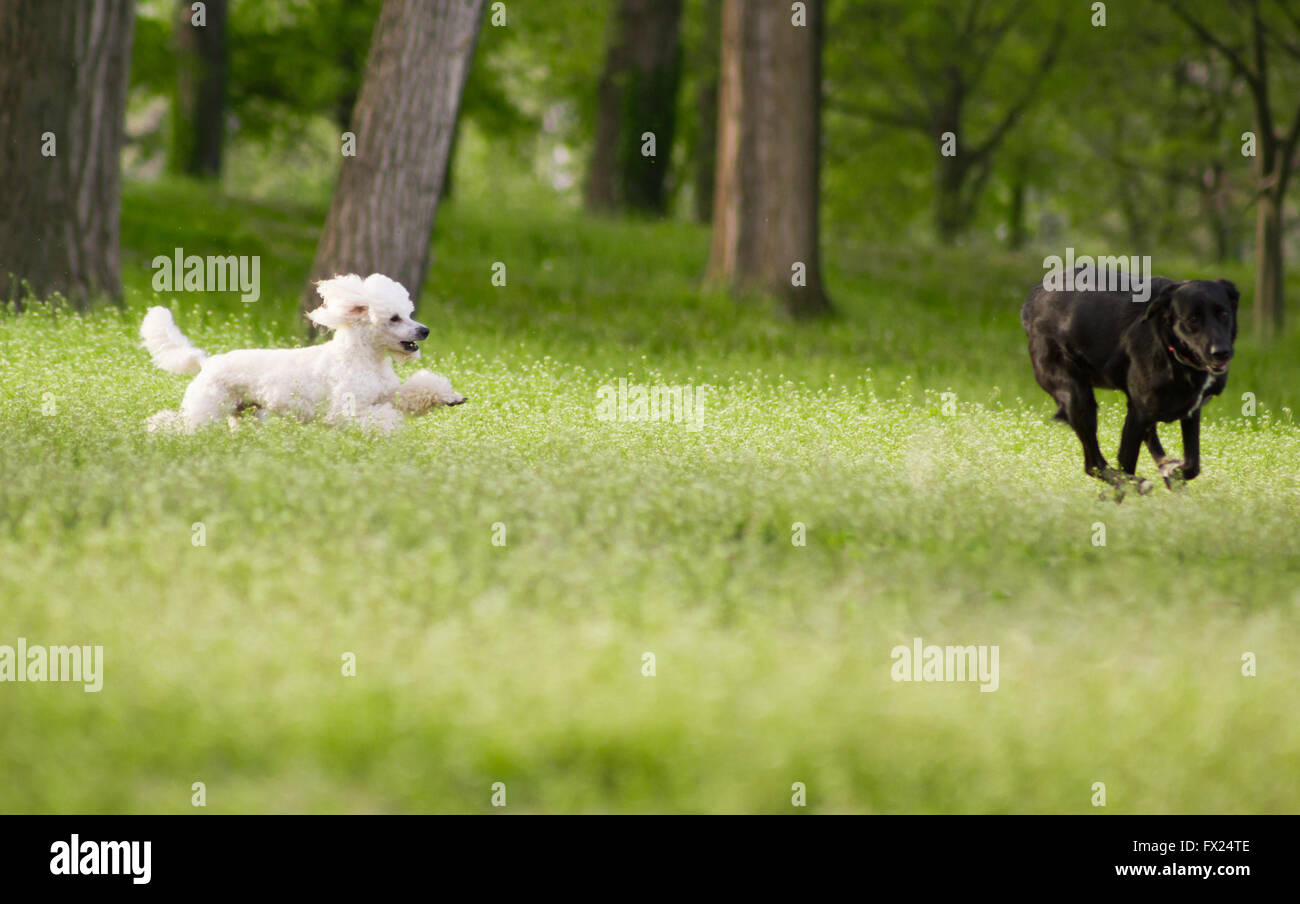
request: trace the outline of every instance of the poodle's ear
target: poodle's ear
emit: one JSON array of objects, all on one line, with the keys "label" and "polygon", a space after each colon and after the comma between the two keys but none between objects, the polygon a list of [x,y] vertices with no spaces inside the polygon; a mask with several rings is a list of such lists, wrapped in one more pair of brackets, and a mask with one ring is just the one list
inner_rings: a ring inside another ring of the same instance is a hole
[{"label": "poodle's ear", "polygon": [[362,303],[351,303],[341,307],[331,306],[327,304],[320,306],[307,314],[308,318],[317,324],[328,329],[336,330],[342,327],[358,323],[366,317],[369,311],[369,306]]},{"label": "poodle's ear", "polygon": [[1142,319],[1146,321],[1151,321],[1161,317],[1170,309],[1172,301],[1172,295],[1184,283],[1171,281],[1161,289],[1159,293],[1148,303]]},{"label": "poodle's ear", "polygon": [[306,316],[314,322],[329,329],[336,329],[359,322],[370,312],[363,280],[355,274],[347,274],[318,281],[315,286],[324,303]]}]

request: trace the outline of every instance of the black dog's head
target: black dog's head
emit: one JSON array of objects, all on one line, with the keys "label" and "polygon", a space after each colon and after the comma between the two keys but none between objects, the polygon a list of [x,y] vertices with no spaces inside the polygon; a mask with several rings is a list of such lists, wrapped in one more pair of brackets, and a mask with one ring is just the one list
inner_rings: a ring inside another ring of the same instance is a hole
[{"label": "black dog's head", "polygon": [[1184,353],[1190,353],[1193,363],[1215,374],[1225,373],[1233,354],[1233,346],[1237,333],[1238,289],[1229,281],[1221,279],[1217,281],[1193,280],[1168,284],[1149,304],[1143,318],[1163,324]]}]

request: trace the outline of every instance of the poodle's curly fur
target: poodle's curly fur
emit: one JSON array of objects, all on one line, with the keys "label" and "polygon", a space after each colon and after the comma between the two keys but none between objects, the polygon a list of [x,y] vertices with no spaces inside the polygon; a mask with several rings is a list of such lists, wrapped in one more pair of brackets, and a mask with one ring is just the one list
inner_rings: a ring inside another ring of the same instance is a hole
[{"label": "poodle's curly fur", "polygon": [[321,345],[292,349],[243,349],[209,357],[180,332],[167,308],[150,307],[140,329],[143,342],[157,367],[176,374],[197,375],[186,390],[180,411],[162,411],[148,419],[148,428],[192,430],[226,419],[234,426],[236,415],[250,408],[309,421],[319,416],[331,424],[353,423],[387,433],[403,423],[407,415],[417,415],[442,406],[457,405],[467,400],[443,377],[421,369],[402,385],[393,370],[392,359],[414,361],[421,355],[416,343],[428,337],[429,329],[411,319],[413,305],[406,290],[399,283],[378,273],[365,278],[351,274],[317,282],[317,290],[324,302],[307,316],[314,322],[335,332],[331,340]]}]

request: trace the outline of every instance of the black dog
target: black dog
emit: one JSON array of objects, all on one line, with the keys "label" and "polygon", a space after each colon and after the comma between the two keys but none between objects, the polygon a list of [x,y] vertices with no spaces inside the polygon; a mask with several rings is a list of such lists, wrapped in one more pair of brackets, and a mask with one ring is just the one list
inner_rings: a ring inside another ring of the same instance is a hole
[{"label": "black dog", "polygon": [[[1144,441],[1168,486],[1196,477],[1200,469],[1199,441],[1201,408],[1207,399],[1223,392],[1237,332],[1238,289],[1228,280],[1176,282],[1158,277],[1152,280],[1152,301],[1137,302],[1130,293],[1091,291],[1049,291],[1038,285],[1030,293],[1020,313],[1037,381],[1060,405],[1056,417],[1069,423],[1083,444],[1085,472],[1121,488],[1132,482],[1142,494],[1151,490],[1152,482],[1134,477],[1141,445]],[[1110,468],[1098,445],[1094,387],[1124,391],[1128,404],[1118,456],[1119,470]],[[1184,460],[1167,458],[1157,435],[1156,423],[1181,421]]]}]

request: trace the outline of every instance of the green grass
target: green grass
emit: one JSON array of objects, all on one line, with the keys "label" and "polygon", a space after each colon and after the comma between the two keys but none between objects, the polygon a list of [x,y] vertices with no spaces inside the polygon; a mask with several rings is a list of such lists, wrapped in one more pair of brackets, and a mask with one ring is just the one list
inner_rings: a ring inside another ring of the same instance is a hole
[{"label": "green grass", "polygon": [[[191,812],[191,783],[206,782],[208,811],[489,811],[493,782],[506,783],[508,811],[791,811],[791,783],[807,784],[809,812],[1091,812],[1092,783],[1106,782],[1108,812],[1292,812],[1300,808],[1298,686],[1300,433],[1291,422],[1300,375],[1300,333],[1262,351],[1243,337],[1227,396],[1207,407],[1204,474],[1184,491],[1106,502],[1030,373],[1016,312],[1039,263],[1028,256],[828,243],[828,277],[840,315],[809,326],[698,289],[708,232],[688,225],[597,221],[531,204],[460,200],[442,210],[420,317],[434,329],[423,363],[449,375],[471,404],[423,418],[392,438],[272,420],[255,428],[176,437],[145,434],[145,416],[177,405],[186,380],[154,370],[134,339],[157,253],[262,254],[263,301],[244,307],[233,296],[175,295],[179,324],[207,351],[301,340],[294,313],[324,207],[259,204],[184,185],[129,186],[123,232],[127,308],[80,318],[39,311],[0,319],[0,642],[103,644],[106,677],[98,695],[67,684],[0,684],[0,812]],[[640,383],[710,384],[705,427],[597,420],[596,389],[623,376]],[[890,650],[919,636],[934,644],[998,644],[1001,688],[892,682]],[[1103,447],[1114,452],[1123,410],[1110,393],[1102,406]],[[490,285],[491,262],[507,263],[508,287]],[[1258,415],[1242,417],[1240,393],[1256,393]],[[1257,655],[1258,676],[1240,675],[1245,651]],[[343,653],[357,654],[357,677],[341,675]],[[657,675],[642,677],[642,653],[655,653]],[[791,545],[793,523],[806,524],[807,546]],[[944,414],[942,392],[956,393],[957,413]]]}]

